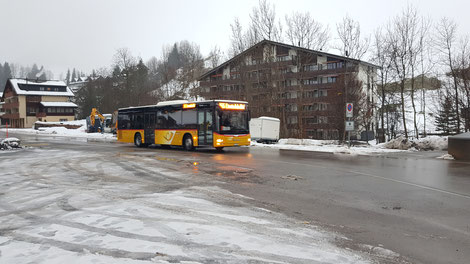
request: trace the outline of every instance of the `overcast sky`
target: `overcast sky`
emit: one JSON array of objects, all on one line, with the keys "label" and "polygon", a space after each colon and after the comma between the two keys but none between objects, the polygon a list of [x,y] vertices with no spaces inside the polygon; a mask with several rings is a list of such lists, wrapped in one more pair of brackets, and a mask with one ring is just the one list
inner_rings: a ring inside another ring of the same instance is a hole
[{"label": "overcast sky", "polygon": [[[187,40],[200,44],[201,52],[206,56],[215,44],[225,51],[229,48],[230,24],[237,16],[245,26],[252,8],[257,5],[258,1],[248,0],[225,1],[219,0],[200,0],[196,1],[184,0],[149,1],[121,0],[0,0],[0,63],[5,61],[27,65],[37,63],[53,71],[57,78],[69,68],[74,67],[89,73],[93,68],[110,67],[115,50],[122,47],[128,47],[135,56],[139,56],[146,60],[153,56],[159,57],[163,46],[182,40]],[[278,18],[284,20],[284,16],[295,11],[308,11],[319,21],[330,26],[331,31],[335,34],[335,25],[347,14],[360,22],[364,34],[371,34],[375,28],[386,23],[389,19],[396,15],[409,3],[415,6],[422,15],[428,16],[436,21],[443,16],[451,17],[459,24],[459,34],[468,34],[470,31],[469,0],[395,0],[391,1],[369,0],[309,0],[270,1],[275,4]],[[333,53],[337,51],[328,50]]]}]

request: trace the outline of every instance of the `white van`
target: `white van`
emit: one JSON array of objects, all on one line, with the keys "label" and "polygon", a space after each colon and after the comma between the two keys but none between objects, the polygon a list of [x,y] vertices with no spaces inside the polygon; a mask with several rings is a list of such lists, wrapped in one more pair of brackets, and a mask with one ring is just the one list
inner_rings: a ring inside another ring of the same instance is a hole
[{"label": "white van", "polygon": [[251,118],[249,125],[250,129],[250,133],[252,140],[259,142],[263,142],[270,143],[277,142],[279,139],[280,120],[278,118],[262,116],[258,118]]}]

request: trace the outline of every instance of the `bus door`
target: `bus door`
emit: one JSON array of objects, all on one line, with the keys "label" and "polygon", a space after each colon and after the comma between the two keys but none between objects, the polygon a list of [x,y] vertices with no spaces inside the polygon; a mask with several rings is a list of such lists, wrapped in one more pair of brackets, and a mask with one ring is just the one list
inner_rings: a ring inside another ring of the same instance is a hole
[{"label": "bus door", "polygon": [[144,133],[145,137],[144,139],[146,144],[155,144],[155,113],[145,113],[144,118]]},{"label": "bus door", "polygon": [[208,108],[199,108],[198,111],[198,145],[212,145],[213,143],[213,110]]}]

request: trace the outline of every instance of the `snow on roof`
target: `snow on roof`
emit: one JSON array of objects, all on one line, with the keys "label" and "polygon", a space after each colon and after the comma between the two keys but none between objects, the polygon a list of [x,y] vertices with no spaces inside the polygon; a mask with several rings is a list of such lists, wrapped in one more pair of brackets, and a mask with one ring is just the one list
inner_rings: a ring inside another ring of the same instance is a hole
[{"label": "snow on roof", "polygon": [[[20,79],[9,79],[17,95],[38,95],[61,96],[67,96],[71,97],[75,95],[73,93],[70,89],[63,81],[40,81],[38,82],[30,80]],[[20,89],[18,84],[38,85],[39,86],[63,86],[67,87],[65,92],[53,91],[28,91],[22,90]]]},{"label": "snow on roof", "polygon": [[187,100],[171,100],[169,101],[164,101],[157,103],[157,106],[171,105],[178,104],[184,104],[190,102]]},{"label": "snow on roof", "polygon": [[69,102],[39,102],[45,107],[78,107],[75,103]]},{"label": "snow on roof", "polygon": [[280,122],[280,119],[274,117],[270,117],[262,116],[257,119],[259,119],[268,120]]}]

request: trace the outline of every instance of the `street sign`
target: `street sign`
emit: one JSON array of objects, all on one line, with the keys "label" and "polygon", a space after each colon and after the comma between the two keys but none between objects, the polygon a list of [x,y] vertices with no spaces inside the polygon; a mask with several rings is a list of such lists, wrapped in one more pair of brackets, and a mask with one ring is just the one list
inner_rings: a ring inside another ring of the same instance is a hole
[{"label": "street sign", "polygon": [[345,124],[345,130],[348,131],[354,131],[354,121],[346,121]]},{"label": "street sign", "polygon": [[351,103],[346,103],[346,117],[353,117],[353,104]]}]

